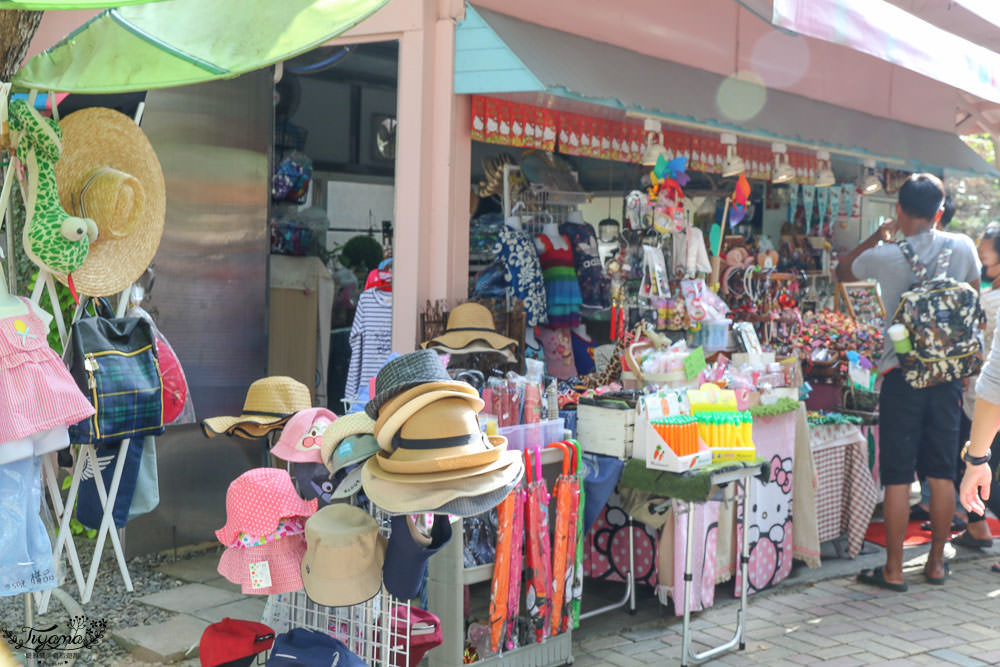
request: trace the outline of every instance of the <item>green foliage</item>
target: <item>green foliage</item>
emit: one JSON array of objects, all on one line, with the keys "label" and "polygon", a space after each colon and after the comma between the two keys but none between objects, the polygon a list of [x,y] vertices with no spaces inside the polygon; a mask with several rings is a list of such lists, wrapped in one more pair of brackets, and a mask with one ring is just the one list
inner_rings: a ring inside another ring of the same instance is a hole
[{"label": "green foliage", "polygon": [[377,267],[384,257],[382,246],[373,238],[367,235],[359,235],[349,239],[340,250],[337,259],[344,266],[352,270],[359,278],[360,284],[363,284],[369,272]]},{"label": "green foliage", "polygon": [[[946,184],[956,204],[956,213],[947,231],[964,233],[976,240],[990,222],[1000,220],[1000,180],[992,177],[970,177],[951,180]],[[965,143],[989,163],[996,164],[996,153],[994,143],[988,134],[962,136]]]}]

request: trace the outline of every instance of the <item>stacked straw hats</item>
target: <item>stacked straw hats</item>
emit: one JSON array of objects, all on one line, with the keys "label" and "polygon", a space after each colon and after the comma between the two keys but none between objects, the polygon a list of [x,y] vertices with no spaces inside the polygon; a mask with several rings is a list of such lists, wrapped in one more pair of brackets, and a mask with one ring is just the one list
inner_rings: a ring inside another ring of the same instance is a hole
[{"label": "stacked straw hats", "polygon": [[456,354],[464,354],[488,352],[502,354],[507,361],[514,363],[517,341],[497,333],[491,311],[481,304],[469,302],[457,306],[449,314],[444,334],[423,343],[421,347]]},{"label": "stacked straw hats", "polygon": [[387,364],[376,377],[376,394],[366,407],[368,414],[375,419],[374,436],[379,446],[379,452],[367,461],[362,470],[362,484],[366,495],[377,505],[393,514],[444,513],[462,516],[473,516],[492,508],[516,486],[523,475],[523,462],[518,452],[508,451],[506,437],[483,435],[477,414],[485,407],[475,389],[467,383],[451,380],[437,353],[428,349],[400,356]]}]

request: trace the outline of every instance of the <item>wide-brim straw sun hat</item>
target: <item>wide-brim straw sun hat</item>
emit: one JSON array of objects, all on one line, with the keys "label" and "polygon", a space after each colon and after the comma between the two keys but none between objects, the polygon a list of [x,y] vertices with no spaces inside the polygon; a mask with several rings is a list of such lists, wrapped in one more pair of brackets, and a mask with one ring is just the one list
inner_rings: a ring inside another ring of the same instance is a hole
[{"label": "wide-brim straw sun hat", "polygon": [[460,352],[465,348],[476,344],[476,351],[483,351],[484,344],[487,349],[499,352],[506,351],[510,354],[517,346],[517,341],[497,333],[492,313],[489,309],[479,303],[467,302],[456,307],[449,314],[444,334],[423,343],[422,347],[427,348],[443,347],[449,351]]},{"label": "wide-brim straw sun hat", "polygon": [[457,398],[465,400],[477,413],[482,411],[485,405],[475,388],[465,382],[451,382],[449,383],[424,383],[404,392],[386,403],[380,410],[379,417],[375,424],[374,433],[381,448],[390,453],[393,449],[391,442],[404,422],[417,411],[431,403],[444,398]]},{"label": "wide-brim straw sun hat", "polygon": [[[486,506],[492,493],[498,489],[505,488],[521,479],[524,473],[523,457],[519,451],[503,451],[500,458],[506,463],[502,467],[481,474],[436,482],[403,484],[380,477],[372,459],[362,468],[362,484],[365,495],[379,507],[391,514],[424,513],[440,512],[443,506],[458,499],[470,499],[463,516],[473,516],[481,513],[496,505]],[[472,499],[484,499],[477,503]]]},{"label": "wide-brim straw sun hat", "polygon": [[377,419],[382,405],[401,393],[421,384],[431,382],[455,382],[448,373],[440,356],[432,350],[419,350],[398,357],[386,363],[378,373],[375,382],[375,394],[366,405],[365,410],[372,419]]},{"label": "wide-brim straw sun hat", "polygon": [[[164,175],[155,151],[143,132],[129,116],[108,108],[87,108],[69,114],[60,123],[63,135],[61,156],[55,167],[60,202],[65,210],[74,215],[93,219],[98,227],[98,238],[91,243],[85,262],[72,276],[78,293],[90,296],[106,296],[122,292],[141,276],[154,258],[160,242],[164,226],[166,193]],[[66,276],[56,276],[65,285]]]},{"label": "wide-brim straw sun hat", "polygon": [[204,434],[208,437],[226,434],[252,439],[264,437],[273,430],[283,427],[293,415],[301,411],[310,409],[312,401],[308,387],[295,379],[285,376],[270,376],[254,381],[248,389],[242,412],[237,416],[222,416],[205,419],[202,424]]}]

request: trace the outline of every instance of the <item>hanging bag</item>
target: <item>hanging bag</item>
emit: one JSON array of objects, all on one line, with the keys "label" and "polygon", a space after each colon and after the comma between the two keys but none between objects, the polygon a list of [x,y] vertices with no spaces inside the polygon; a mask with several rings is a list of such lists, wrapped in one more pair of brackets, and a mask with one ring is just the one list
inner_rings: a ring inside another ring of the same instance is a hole
[{"label": "hanging bag", "polygon": [[80,388],[96,409],[95,416],[69,427],[70,441],[76,444],[110,445],[126,438],[136,439],[163,433],[163,382],[158,363],[152,329],[147,321],[136,317],[115,318],[107,299],[96,301],[95,315],[86,314],[86,301],[84,305],[85,316],[72,325],[70,348],[72,356],[70,371]]},{"label": "hanging bag", "polygon": [[905,239],[898,244],[916,276],[916,281],[902,296],[891,323],[904,325],[908,329],[912,350],[897,355],[906,381],[911,387],[919,389],[976,375],[983,365],[981,330],[985,315],[975,289],[948,276],[947,272],[952,252],[951,242],[947,240],[938,257],[937,274],[932,276],[919,260]]}]

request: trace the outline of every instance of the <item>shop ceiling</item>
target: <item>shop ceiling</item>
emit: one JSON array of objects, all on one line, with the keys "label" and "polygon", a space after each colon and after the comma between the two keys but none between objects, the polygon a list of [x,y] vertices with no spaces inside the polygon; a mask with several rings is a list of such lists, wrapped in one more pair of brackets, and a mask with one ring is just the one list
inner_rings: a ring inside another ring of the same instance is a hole
[{"label": "shop ceiling", "polygon": [[633,114],[651,115],[680,125],[737,132],[761,140],[771,139],[826,149],[860,159],[870,156],[898,168],[949,170],[961,173],[997,174],[993,168],[969,149],[956,135],[883,118],[753,84],[516,19],[494,11],[470,6],[456,36],[455,93],[488,94],[524,103],[614,119]]}]

